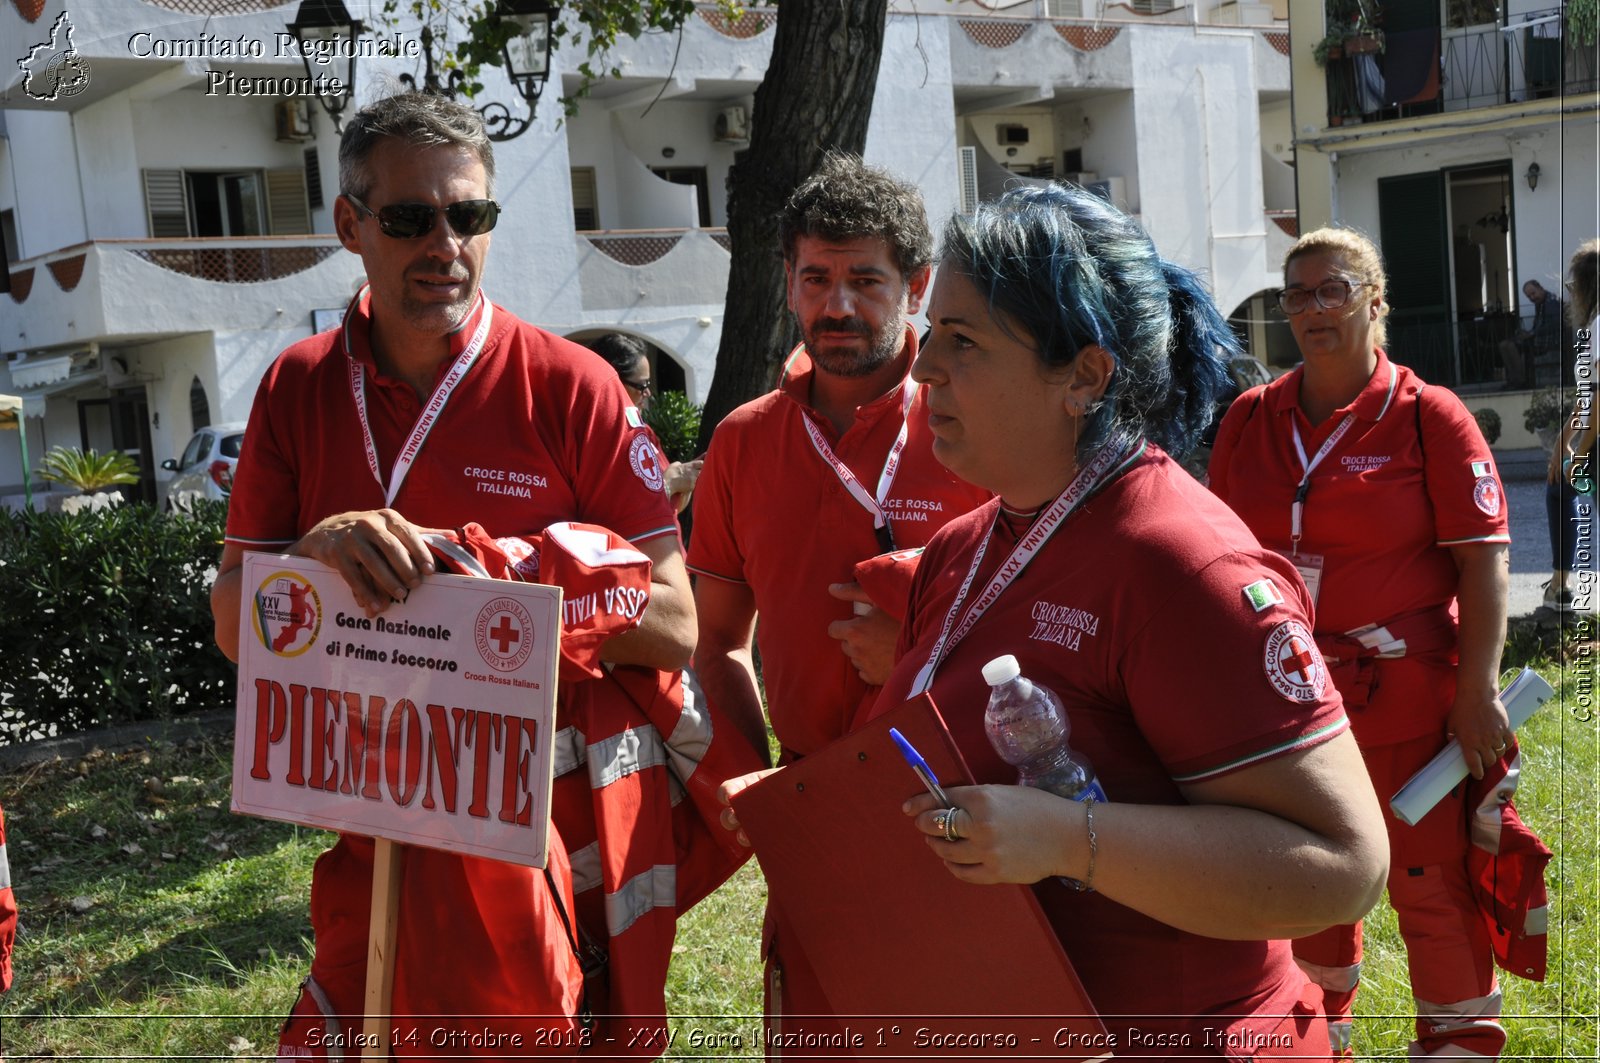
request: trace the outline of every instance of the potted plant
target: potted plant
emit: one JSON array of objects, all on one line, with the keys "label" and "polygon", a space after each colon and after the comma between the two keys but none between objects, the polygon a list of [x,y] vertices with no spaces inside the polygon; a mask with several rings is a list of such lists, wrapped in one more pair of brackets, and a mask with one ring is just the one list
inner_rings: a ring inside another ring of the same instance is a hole
[{"label": "potted plant", "polygon": [[1325,10],[1326,35],[1313,47],[1313,60],[1324,67],[1328,61],[1354,55],[1381,53],[1384,49],[1384,38],[1378,26],[1381,16],[1374,5],[1369,6],[1368,0],[1328,0]]},{"label": "potted plant", "polygon": [[1502,420],[1498,412],[1489,406],[1473,411],[1473,416],[1487,443],[1492,446],[1496,443],[1502,432]]},{"label": "potted plant", "polygon": [[1552,451],[1562,423],[1568,412],[1560,391],[1555,388],[1547,388],[1534,393],[1524,415],[1524,428],[1538,436],[1541,445],[1547,452]]},{"label": "potted plant", "polygon": [[132,457],[118,450],[102,454],[92,449],[84,451],[77,448],[55,447],[46,454],[37,473],[42,479],[71,487],[84,494],[99,492],[111,486],[137,483],[138,479],[138,466]]}]

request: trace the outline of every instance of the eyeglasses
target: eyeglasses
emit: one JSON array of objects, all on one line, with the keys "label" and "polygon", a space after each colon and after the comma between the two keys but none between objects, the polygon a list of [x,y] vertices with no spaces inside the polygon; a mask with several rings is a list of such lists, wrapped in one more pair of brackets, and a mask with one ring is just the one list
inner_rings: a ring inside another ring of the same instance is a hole
[{"label": "eyeglasses", "polygon": [[1285,315],[1294,316],[1307,309],[1313,297],[1321,308],[1330,310],[1345,307],[1355,289],[1375,286],[1368,282],[1352,282],[1342,279],[1331,279],[1320,284],[1313,290],[1297,287],[1282,288],[1278,294],[1278,303]]},{"label": "eyeglasses", "polygon": [[639,392],[643,395],[647,396],[652,393],[652,383],[648,379],[641,382],[622,378],[622,381],[626,387]]},{"label": "eyeglasses", "polygon": [[380,231],[388,237],[405,240],[421,238],[433,230],[437,214],[443,212],[451,229],[459,236],[472,237],[492,231],[497,222],[501,206],[492,199],[464,200],[439,208],[424,204],[404,203],[390,205],[374,210],[352,194],[344,193],[345,197],[360,210],[377,218]]}]

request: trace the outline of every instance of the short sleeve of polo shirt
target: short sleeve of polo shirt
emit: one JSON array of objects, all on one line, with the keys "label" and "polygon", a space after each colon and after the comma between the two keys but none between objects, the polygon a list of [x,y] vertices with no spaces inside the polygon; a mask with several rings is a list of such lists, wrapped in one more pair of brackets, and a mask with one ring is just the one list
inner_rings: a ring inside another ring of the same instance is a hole
[{"label": "short sleeve of polo shirt", "polygon": [[1231,465],[1234,453],[1240,443],[1245,428],[1252,414],[1263,400],[1266,385],[1258,385],[1242,394],[1231,404],[1220,425],[1213,445],[1208,468],[1208,486],[1220,498],[1227,502],[1231,488]]},{"label": "short sleeve of polo shirt", "polygon": [[1342,703],[1311,635],[1302,582],[1285,561],[1265,552],[1225,554],[1181,581],[1129,643],[1118,666],[1136,724],[1172,779],[1180,783],[1206,780],[1328,740],[1348,727]]},{"label": "short sleeve of polo shirt", "polygon": [[570,381],[570,392],[553,397],[556,406],[545,415],[569,420],[568,436],[574,465],[573,484],[579,511],[571,518],[605,527],[633,543],[678,532],[676,515],[664,490],[662,454],[649,427],[632,423],[626,394],[613,371],[582,349],[576,379]]},{"label": "short sleeve of polo shirt", "polygon": [[267,547],[291,543],[299,539],[298,522],[299,503],[294,468],[288,447],[292,422],[281,422],[274,413],[280,402],[286,401],[287,384],[279,383],[286,356],[281,356],[269,368],[258,385],[235,472],[233,488],[230,494],[226,539],[248,547]]},{"label": "short sleeve of polo shirt", "polygon": [[1427,492],[1434,511],[1437,545],[1447,546],[1475,543],[1509,543],[1508,507],[1490,448],[1471,414],[1454,394],[1442,387],[1428,386],[1418,396],[1417,416]]},{"label": "short sleeve of polo shirt", "polygon": [[747,582],[743,555],[734,532],[733,483],[740,471],[734,467],[741,448],[734,434],[736,424],[725,420],[714,434],[697,481],[693,509],[693,532],[689,543],[688,565],[695,573],[733,582]]}]

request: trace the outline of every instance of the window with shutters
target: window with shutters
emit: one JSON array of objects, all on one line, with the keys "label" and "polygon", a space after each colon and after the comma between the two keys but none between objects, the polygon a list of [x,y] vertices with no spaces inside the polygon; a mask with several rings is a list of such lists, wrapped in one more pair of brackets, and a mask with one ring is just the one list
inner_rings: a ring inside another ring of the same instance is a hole
[{"label": "window with shutters", "polygon": [[595,171],[593,167],[575,167],[570,170],[571,178],[575,231],[595,230],[601,228],[598,210]]},{"label": "window with shutters", "polygon": [[308,234],[312,231],[305,171],[299,167],[278,170],[214,171],[147,169],[142,172],[149,233],[152,238],[170,238]]}]

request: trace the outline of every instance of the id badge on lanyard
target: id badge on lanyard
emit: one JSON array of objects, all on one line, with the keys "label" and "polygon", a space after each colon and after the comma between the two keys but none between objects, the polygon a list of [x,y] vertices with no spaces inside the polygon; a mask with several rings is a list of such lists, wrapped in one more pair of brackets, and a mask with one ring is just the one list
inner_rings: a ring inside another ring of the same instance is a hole
[{"label": "id badge on lanyard", "polygon": [[1324,555],[1293,551],[1287,556],[1301,576],[1307,588],[1312,604],[1316,604],[1324,567]]}]

